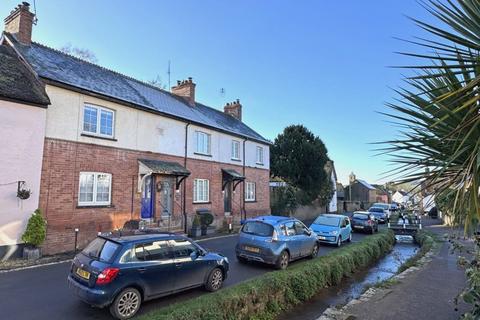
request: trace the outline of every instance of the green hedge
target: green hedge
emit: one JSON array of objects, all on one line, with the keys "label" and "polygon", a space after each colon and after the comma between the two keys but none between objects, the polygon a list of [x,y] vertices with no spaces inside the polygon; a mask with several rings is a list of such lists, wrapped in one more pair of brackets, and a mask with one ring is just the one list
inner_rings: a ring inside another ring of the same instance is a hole
[{"label": "green hedge", "polygon": [[342,278],[357,270],[366,268],[390,251],[395,241],[393,232],[385,231],[378,234],[366,237],[363,241],[346,246],[324,256],[292,265],[285,271],[270,272],[256,278],[221,290],[215,293],[203,295],[199,297],[164,308],[156,310],[139,317],[139,319],[182,320],[201,319],[205,320],[262,319],[274,319],[280,312],[309,299],[323,288],[338,284]]}]

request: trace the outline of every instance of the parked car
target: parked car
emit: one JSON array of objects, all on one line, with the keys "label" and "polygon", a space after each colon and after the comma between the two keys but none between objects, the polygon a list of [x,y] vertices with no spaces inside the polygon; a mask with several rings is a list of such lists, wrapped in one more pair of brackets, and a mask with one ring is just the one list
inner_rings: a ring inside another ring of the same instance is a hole
[{"label": "parked car", "polygon": [[386,212],[386,213],[389,218],[391,211],[390,213],[390,209],[391,205],[387,203],[375,203],[370,206],[372,207],[378,207],[382,208],[387,211]]},{"label": "parked car", "polygon": [[379,223],[386,223],[386,222],[388,218],[388,210],[385,209],[381,207],[370,207],[368,211],[372,214],[373,214],[376,219],[377,219]]},{"label": "parked car", "polygon": [[229,263],[227,258],[219,254],[208,252],[190,239],[179,235],[171,234],[141,234],[120,237],[114,236],[108,237],[100,236],[95,239],[80,253],[76,255],[71,266],[68,282],[70,287],[79,298],[89,304],[96,307],[109,307],[112,315],[118,319],[127,319],[133,317],[139,309],[142,302],[148,300],[192,288],[203,286],[209,291],[215,291],[221,288],[229,269]]},{"label": "parked car", "polygon": [[390,212],[393,213],[397,212],[400,209],[398,204],[397,203],[394,203],[390,204]]},{"label": "parked car", "polygon": [[356,211],[352,216],[351,223],[353,232],[354,231],[359,231],[368,232],[372,234],[375,232],[378,232],[378,222],[374,216],[374,215],[369,212],[361,211]]},{"label": "parked car", "polygon": [[286,269],[290,261],[306,257],[317,257],[318,250],[317,235],[308,228],[300,221],[294,218],[279,216],[262,216],[246,220],[243,225],[240,231],[239,240],[236,246],[236,253],[237,259],[241,262],[256,261],[273,265],[278,269]]},{"label": "parked car", "polygon": [[352,239],[352,230],[349,218],[345,216],[341,215],[331,214],[320,214],[311,225],[310,229],[317,234],[317,238],[320,242],[334,244],[341,246],[342,242],[346,241],[350,242]]}]

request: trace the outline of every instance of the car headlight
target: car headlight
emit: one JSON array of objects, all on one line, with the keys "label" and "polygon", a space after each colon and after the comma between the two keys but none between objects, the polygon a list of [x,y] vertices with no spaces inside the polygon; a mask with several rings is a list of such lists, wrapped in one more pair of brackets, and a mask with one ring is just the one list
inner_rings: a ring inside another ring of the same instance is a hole
[{"label": "car headlight", "polygon": [[338,231],[336,230],[334,230],[329,233],[332,235],[337,235],[338,233]]}]

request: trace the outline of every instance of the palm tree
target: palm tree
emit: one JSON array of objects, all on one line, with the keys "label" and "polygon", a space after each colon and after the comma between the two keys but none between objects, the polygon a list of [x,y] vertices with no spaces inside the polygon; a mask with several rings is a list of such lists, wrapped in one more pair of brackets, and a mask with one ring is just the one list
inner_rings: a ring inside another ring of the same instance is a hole
[{"label": "palm tree", "polygon": [[401,126],[400,138],[384,142],[388,144],[380,150],[390,155],[392,160],[396,165],[393,171],[399,183],[414,182],[420,187],[420,182],[435,190],[436,195],[454,194],[450,209],[456,222],[465,224],[465,232],[471,231],[480,219],[480,75],[480,2],[476,0],[462,0],[450,1],[429,0],[420,2],[422,6],[440,21],[441,27],[412,19],[418,26],[429,33],[429,38],[418,38],[414,41],[409,41],[428,51],[422,54],[414,53],[402,53],[416,58],[423,62],[419,65],[402,67],[413,70],[413,76],[406,78],[406,86],[396,91],[400,97],[387,105],[391,110],[386,114]]}]

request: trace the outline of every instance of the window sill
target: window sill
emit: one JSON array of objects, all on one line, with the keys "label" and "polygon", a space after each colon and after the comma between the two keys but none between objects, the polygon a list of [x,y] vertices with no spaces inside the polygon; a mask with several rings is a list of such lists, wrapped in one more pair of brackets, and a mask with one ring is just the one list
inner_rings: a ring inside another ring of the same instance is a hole
[{"label": "window sill", "polygon": [[100,139],[112,141],[118,141],[118,140],[112,137],[106,137],[92,134],[82,133],[81,132],[81,136],[87,137]]},{"label": "window sill", "polygon": [[115,208],[115,206],[111,204],[105,205],[100,205],[94,204],[96,205],[78,205],[77,204],[76,209],[80,209],[97,208]]},{"label": "window sill", "polygon": [[256,165],[259,165],[264,166],[264,163],[256,162]]},{"label": "window sill", "polygon": [[198,155],[208,157],[212,157],[212,155],[211,154],[207,154],[198,152],[194,152],[195,155]]},{"label": "window sill", "polygon": [[209,202],[193,202],[194,205],[198,205],[196,204],[200,205],[207,204],[211,204],[211,201],[207,201]]},{"label": "window sill", "polygon": [[254,200],[245,200],[246,203],[255,203],[258,201]]},{"label": "window sill", "polygon": [[232,161],[240,162],[243,160],[236,158],[231,158]]}]

